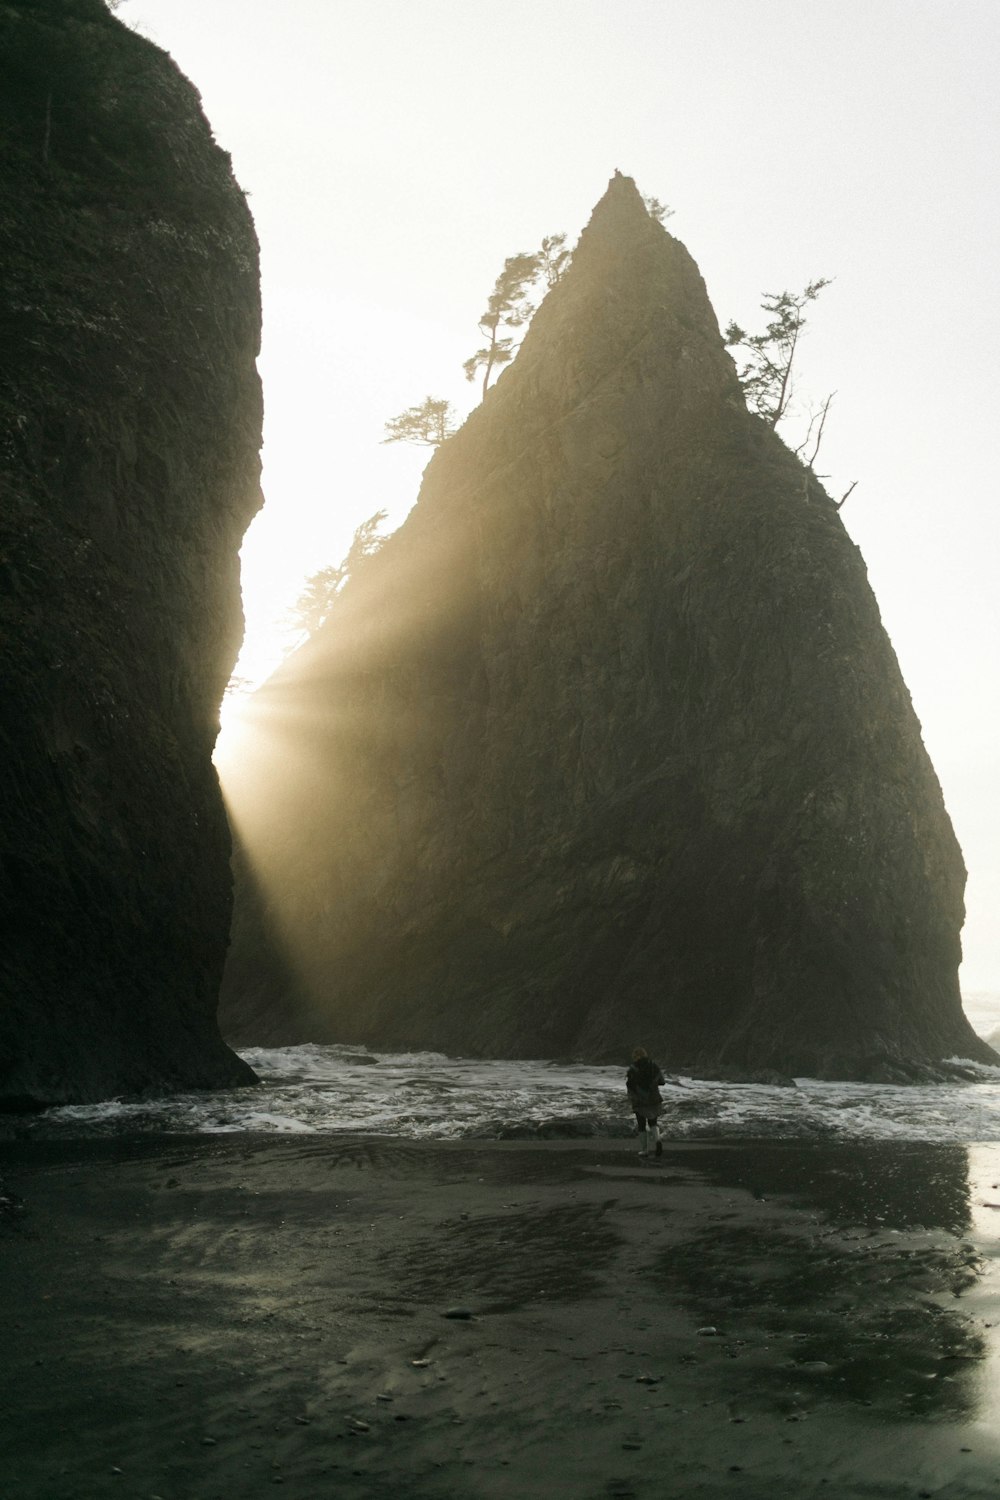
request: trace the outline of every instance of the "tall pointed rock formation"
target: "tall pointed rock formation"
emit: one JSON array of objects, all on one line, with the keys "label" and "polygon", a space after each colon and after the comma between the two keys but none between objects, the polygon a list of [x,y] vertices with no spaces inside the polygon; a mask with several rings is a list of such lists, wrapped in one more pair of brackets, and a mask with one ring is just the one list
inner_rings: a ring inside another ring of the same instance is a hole
[{"label": "tall pointed rock formation", "polygon": [[236,1035],[350,1040],[481,1054],[616,1057],[641,1040],[674,1065],[863,1076],[952,1054],[991,1056],[963,1019],[956,980],[965,873],[936,779],[860,558],[830,500],[774,433],[748,413],[699,273],[684,247],[648,216],[632,180],[616,175],[582,236],[569,271],[538,310],[514,365],[428,465],[418,503],[405,524],[349,583],[328,624],[284,665],[252,705],[259,736],[230,794],[253,879],[240,903],[224,1011]]},{"label": "tall pointed rock formation", "polygon": [[122,25],[99,0],[5,0],[0,15],[0,682],[0,1110],[99,1099],[125,1091],[249,1083],[253,1073],[220,1039],[216,1011],[231,910],[230,838],[212,758],[220,703],[242,635],[238,550],[259,502],[260,388],[255,366],[260,320],[256,238],[245,200],[201,112],[198,94],[163,51]]}]

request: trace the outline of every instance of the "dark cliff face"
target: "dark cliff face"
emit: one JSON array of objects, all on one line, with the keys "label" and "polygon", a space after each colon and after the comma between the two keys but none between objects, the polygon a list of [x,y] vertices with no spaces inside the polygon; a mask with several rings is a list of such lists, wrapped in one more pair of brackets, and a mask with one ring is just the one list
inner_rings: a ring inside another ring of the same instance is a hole
[{"label": "dark cliff face", "polygon": [[164,53],[119,24],[97,0],[10,0],[0,7],[0,262],[3,361],[0,369],[0,755],[3,815],[0,824],[0,1105],[100,1098],[122,1090],[248,1082],[253,1076],[220,1040],[215,1012],[230,915],[229,837],[212,760],[221,697],[242,635],[237,548],[259,502],[260,389],[255,369],[259,332],[257,248],[250,216],[224,153],[214,144],[195,91]]},{"label": "dark cliff face", "polygon": [[957,985],[964,865],[861,559],[829,499],[777,437],[747,411],[698,271],[685,249],[648,216],[631,180],[616,176],[583,235],[570,270],[537,313],[515,365],[428,466],[418,504],[402,528],[348,586],[331,621],[256,695],[257,763],[232,790],[259,883],[241,901],[223,1012],[235,1034],[330,1038],[478,1053],[612,1057],[641,1040],[674,1065],[870,1076],[887,1062],[927,1062],[954,1053],[989,1056],[962,1016]]}]

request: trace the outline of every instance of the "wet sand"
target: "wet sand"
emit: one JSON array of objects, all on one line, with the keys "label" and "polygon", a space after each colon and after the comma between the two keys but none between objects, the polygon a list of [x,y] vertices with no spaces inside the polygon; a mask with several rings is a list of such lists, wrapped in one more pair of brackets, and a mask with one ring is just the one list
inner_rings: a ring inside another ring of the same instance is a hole
[{"label": "wet sand", "polygon": [[152,1500],[248,1500],[278,1494],[413,1500],[715,1496],[1000,1496],[995,1220],[1000,1214],[1000,1148],[740,1144],[669,1146],[658,1164],[640,1163],[633,1142],[420,1143],[366,1138],[222,1137],[2,1143],[0,1173],[25,1207],[0,1217],[0,1312],[3,1330],[1,1500],[86,1500],[107,1495]]}]

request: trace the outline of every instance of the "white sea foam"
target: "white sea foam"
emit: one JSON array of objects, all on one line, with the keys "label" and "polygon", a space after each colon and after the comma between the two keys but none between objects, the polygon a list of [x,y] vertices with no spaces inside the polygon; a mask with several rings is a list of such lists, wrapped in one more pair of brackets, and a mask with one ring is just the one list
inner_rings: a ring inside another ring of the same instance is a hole
[{"label": "white sea foam", "polygon": [[970,1023],[979,1035],[995,1046],[995,1041],[991,1040],[1000,1030],[1000,991],[968,990],[963,993],[962,1002],[965,1013]]},{"label": "white sea foam", "polygon": [[[423,1138],[493,1137],[532,1130],[553,1119],[577,1121],[576,1130],[601,1135],[625,1133],[631,1119],[624,1090],[624,1067],[575,1066],[538,1060],[513,1061],[449,1058],[436,1053],[373,1054],[360,1047],[308,1045],[288,1048],[248,1049],[243,1055],[261,1078],[261,1086],[216,1093],[187,1093],[154,1100],[120,1100],[49,1110],[26,1126],[32,1133],[86,1135],[141,1131],[176,1133],[365,1133]],[[667,1106],[662,1124],[667,1138],[890,1139],[929,1142],[1000,1141],[1000,1069],[967,1062],[971,1081],[912,1087],[825,1082],[801,1077],[793,1087],[733,1084],[680,1078],[663,1090]]]}]

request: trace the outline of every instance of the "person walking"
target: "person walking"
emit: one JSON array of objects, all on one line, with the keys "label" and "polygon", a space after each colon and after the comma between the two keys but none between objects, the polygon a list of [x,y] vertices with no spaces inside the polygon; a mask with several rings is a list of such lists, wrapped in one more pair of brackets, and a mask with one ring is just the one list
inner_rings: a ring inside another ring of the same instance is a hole
[{"label": "person walking", "polygon": [[665,1083],[665,1077],[658,1063],[641,1047],[635,1047],[626,1077],[626,1087],[630,1103],[636,1117],[638,1131],[642,1144],[639,1155],[645,1157],[652,1153],[659,1157],[662,1153],[662,1142],[659,1137],[658,1119],[663,1107],[663,1101],[658,1087]]}]

